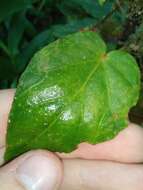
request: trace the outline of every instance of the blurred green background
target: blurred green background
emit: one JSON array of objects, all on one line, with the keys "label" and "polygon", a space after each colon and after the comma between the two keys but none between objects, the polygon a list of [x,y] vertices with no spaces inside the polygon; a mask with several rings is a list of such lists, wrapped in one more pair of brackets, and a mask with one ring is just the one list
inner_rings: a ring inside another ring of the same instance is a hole
[{"label": "blurred green background", "polygon": [[[0,89],[15,88],[17,87],[19,77],[26,67],[35,52],[49,43],[70,33],[82,30],[87,29],[99,32],[108,45],[108,49],[111,50],[117,48],[122,48],[129,52],[136,57],[140,68],[143,82],[143,5],[142,0],[65,0],[11,0],[13,1],[5,0],[0,0]],[[143,87],[141,87],[140,99],[136,107],[131,110],[130,115],[131,120],[141,124],[143,121]]]}]

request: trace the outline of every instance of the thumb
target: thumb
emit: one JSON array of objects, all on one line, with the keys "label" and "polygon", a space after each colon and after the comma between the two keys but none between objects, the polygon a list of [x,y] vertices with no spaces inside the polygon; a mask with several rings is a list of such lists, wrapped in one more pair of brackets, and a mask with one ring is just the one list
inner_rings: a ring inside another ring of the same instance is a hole
[{"label": "thumb", "polygon": [[47,151],[37,150],[39,151],[31,151],[21,156],[10,163],[0,168],[0,189],[3,190],[56,190],[59,188],[62,178],[62,165],[59,159],[53,154]]}]

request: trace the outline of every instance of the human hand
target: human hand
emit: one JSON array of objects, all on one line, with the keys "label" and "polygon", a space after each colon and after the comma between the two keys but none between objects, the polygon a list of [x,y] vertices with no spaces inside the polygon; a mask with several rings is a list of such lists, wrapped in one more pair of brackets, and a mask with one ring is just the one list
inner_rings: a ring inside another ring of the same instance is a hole
[{"label": "human hand", "polygon": [[[58,190],[100,190],[143,190],[143,165],[137,163],[143,162],[143,129],[136,125],[130,124],[126,129],[119,133],[113,140],[96,145],[90,145],[86,143],[80,144],[77,150],[69,154],[54,154],[44,150],[31,151],[15,159],[15,160],[0,168],[0,190]],[[3,157],[5,149],[5,140],[7,124],[8,114],[9,113],[14,94],[13,90],[0,91],[0,163],[3,164]],[[108,161],[106,160],[112,160],[125,163],[120,163]],[[76,159],[81,158],[83,159]]]}]

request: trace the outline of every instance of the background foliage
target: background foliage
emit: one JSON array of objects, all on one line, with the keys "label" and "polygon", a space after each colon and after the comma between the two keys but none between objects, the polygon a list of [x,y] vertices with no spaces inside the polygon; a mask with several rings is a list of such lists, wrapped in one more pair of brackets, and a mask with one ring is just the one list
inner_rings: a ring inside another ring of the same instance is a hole
[{"label": "background foliage", "polygon": [[[0,89],[9,88],[16,88],[18,80],[32,56],[38,50],[49,43],[70,33],[81,30],[88,29],[99,32],[106,42],[109,50],[116,48],[122,48],[133,54],[137,59],[142,75],[142,82],[143,80],[143,5],[142,0],[99,0],[26,0],[15,0],[11,1],[7,0],[1,0],[0,3]],[[138,104],[133,110],[132,108],[130,115],[132,120],[143,124],[143,87],[142,87]]]}]

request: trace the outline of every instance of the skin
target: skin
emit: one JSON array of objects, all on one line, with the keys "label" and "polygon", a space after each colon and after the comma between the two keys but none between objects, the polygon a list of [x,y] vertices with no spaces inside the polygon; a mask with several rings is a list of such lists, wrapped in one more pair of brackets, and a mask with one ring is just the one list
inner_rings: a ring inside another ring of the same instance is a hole
[{"label": "skin", "polygon": [[[50,152],[42,150],[31,151],[17,158],[13,161],[5,165],[0,167],[0,190],[29,190],[24,186],[19,183],[17,175],[17,171],[19,167],[26,159],[30,157],[34,157],[33,166],[35,165],[37,167],[33,167],[33,171],[40,170],[42,166],[43,158],[49,160],[51,164],[43,171],[50,171],[51,177],[49,181],[47,180],[44,187],[39,190],[57,190],[55,189],[64,190],[123,190],[143,190],[143,165],[140,163],[143,163],[143,128],[137,125],[130,123],[128,127],[119,133],[114,139],[107,142],[101,143],[97,145],[91,145],[87,143],[81,143],[76,150],[69,154],[60,154],[58,153],[54,154]],[[5,148],[5,142],[8,114],[10,110],[15,90],[4,90],[0,92],[0,164],[3,165],[3,159]]]}]

